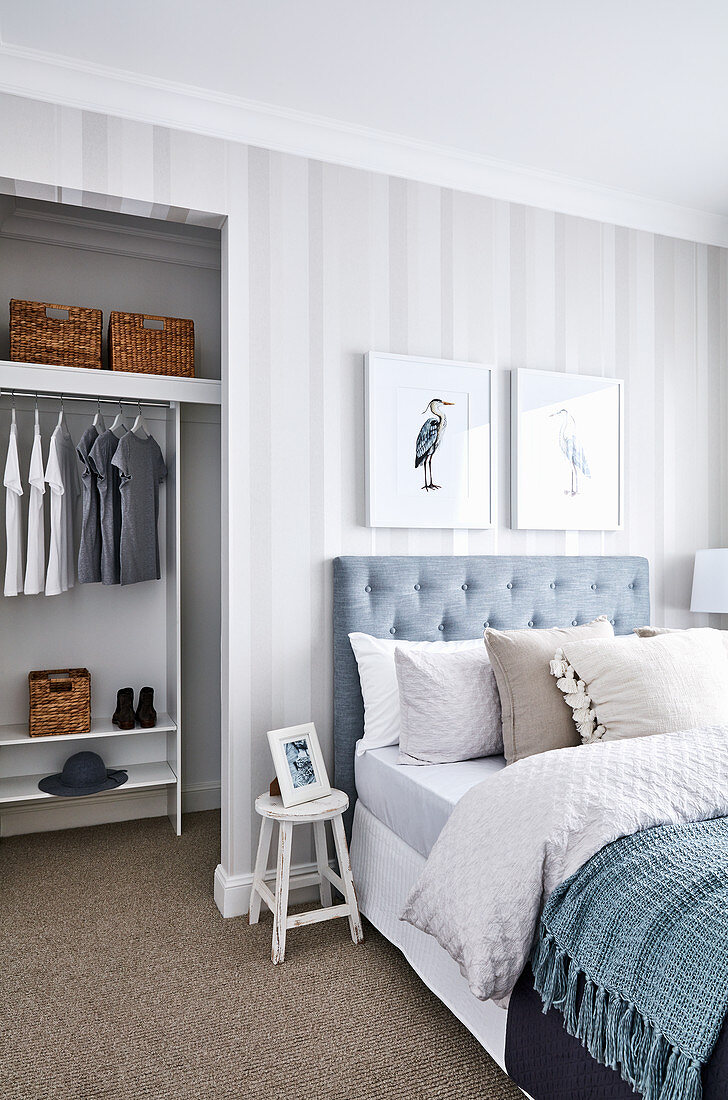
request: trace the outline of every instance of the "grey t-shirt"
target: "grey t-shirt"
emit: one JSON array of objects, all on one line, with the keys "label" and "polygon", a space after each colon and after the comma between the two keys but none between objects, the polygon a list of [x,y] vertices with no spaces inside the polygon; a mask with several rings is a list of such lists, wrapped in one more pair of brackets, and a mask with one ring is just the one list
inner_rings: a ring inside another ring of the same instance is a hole
[{"label": "grey t-shirt", "polygon": [[89,464],[89,456],[92,446],[99,437],[96,426],[91,425],[84,432],[76,448],[79,459],[82,465],[81,481],[82,485],[82,525],[78,559],[78,578],[79,584],[101,582],[101,543],[100,506],[96,475]]},{"label": "grey t-shirt", "polygon": [[91,448],[89,455],[89,467],[96,476],[100,507],[101,547],[100,569],[102,583],[106,585],[120,584],[121,497],[120,492],[120,471],[111,462],[119,443],[119,438],[109,429],[100,435]]},{"label": "grey t-shirt", "polygon": [[112,459],[112,465],[119,469],[122,510],[121,543],[121,585],[161,578],[159,548],[157,527],[159,510],[159,486],[168,474],[160,448],[152,436],[141,438],[129,431],[121,440]]}]

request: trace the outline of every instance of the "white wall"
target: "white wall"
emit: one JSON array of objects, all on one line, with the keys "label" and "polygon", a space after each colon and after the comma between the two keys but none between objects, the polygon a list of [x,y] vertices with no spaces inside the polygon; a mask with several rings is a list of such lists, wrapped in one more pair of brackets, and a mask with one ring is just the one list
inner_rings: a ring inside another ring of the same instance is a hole
[{"label": "white wall", "polygon": [[[224,429],[224,462],[231,465],[223,526],[231,589],[224,637],[234,680],[223,708],[232,800],[224,819],[223,866],[230,886],[246,883],[255,826],[251,797],[267,785],[272,769],[263,737],[267,728],[314,718],[330,760],[331,730],[331,558],[340,553],[639,553],[651,559],[655,621],[675,625],[701,621],[687,613],[693,550],[726,540],[726,352],[728,268],[725,251],[346,168],[6,97],[0,101],[0,175],[137,198],[149,204],[229,212],[227,278],[230,422]],[[496,366],[498,418],[498,526],[486,532],[368,530],[361,525],[363,490],[362,351],[369,349],[476,360]],[[510,532],[508,525],[507,369],[524,366],[620,376],[626,380],[626,507],[624,532],[599,534]]]}]

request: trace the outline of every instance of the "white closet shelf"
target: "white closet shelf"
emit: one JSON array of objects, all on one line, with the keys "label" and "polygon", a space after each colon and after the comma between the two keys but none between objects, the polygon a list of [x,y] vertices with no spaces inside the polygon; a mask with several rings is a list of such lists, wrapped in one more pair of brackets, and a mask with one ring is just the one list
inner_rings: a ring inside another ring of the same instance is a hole
[{"label": "white closet shelf", "polygon": [[31,394],[35,392],[99,397],[112,401],[116,399],[173,402],[186,402],[211,405],[221,405],[221,381],[198,378],[190,378],[105,370],[22,363],[0,359],[0,390]]},{"label": "white closet shelf", "polygon": [[34,737],[30,737],[26,723],[10,724],[0,726],[0,746],[36,744],[46,744],[50,742],[69,741],[105,737],[127,736],[135,734],[149,734],[157,732],[174,732],[177,728],[176,724],[167,713],[158,714],[156,726],[149,730],[144,730],[139,727],[129,730],[120,730],[112,724],[111,717],[105,717],[92,721],[90,732]]},{"label": "white closet shelf", "polygon": [[[177,783],[176,777],[167,760],[157,762],[120,766],[119,770],[126,770],[129,779],[121,786],[105,792],[98,792],[104,796],[133,789],[160,787]],[[33,801],[47,801],[51,799],[58,801],[68,801],[65,798],[44,793],[38,789],[38,783],[44,776],[44,772],[33,775],[23,775],[4,778],[0,779],[0,804]]]}]

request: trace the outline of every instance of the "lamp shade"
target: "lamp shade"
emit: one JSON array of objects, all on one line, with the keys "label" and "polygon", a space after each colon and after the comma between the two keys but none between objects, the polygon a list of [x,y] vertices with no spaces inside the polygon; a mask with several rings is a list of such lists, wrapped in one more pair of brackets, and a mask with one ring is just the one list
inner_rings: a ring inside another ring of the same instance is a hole
[{"label": "lamp shade", "polygon": [[695,558],[691,605],[691,612],[728,613],[728,549],[697,550]]}]

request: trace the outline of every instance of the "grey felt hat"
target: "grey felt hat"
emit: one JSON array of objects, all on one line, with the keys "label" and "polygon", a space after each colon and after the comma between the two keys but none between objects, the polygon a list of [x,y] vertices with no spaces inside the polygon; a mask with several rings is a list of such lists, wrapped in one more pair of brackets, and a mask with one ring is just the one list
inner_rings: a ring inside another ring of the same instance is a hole
[{"label": "grey felt hat", "polygon": [[48,794],[67,797],[78,797],[116,788],[126,782],[128,778],[127,771],[107,769],[102,759],[98,754],[88,751],[83,751],[74,754],[66,760],[62,772],[43,778],[38,784],[39,789]]}]

